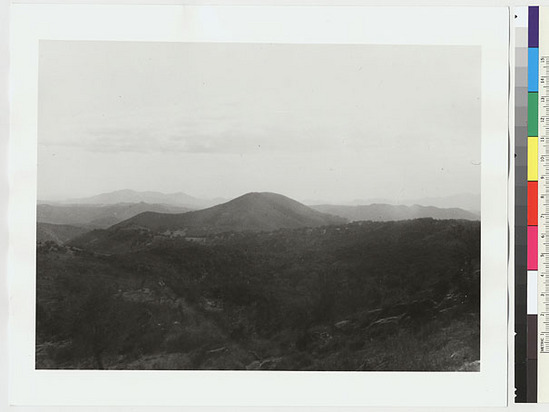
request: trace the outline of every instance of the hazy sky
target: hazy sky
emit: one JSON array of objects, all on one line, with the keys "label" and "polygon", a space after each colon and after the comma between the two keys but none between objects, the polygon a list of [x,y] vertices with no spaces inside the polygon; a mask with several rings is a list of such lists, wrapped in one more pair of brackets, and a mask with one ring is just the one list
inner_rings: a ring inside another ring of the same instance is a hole
[{"label": "hazy sky", "polygon": [[465,46],[422,46],[217,44],[42,41],[40,45],[38,199],[51,200],[79,197],[121,189],[184,192],[194,196],[231,198],[252,191],[273,191],[301,200],[344,201],[375,198],[400,199],[447,196],[463,193],[480,194],[480,48]]}]

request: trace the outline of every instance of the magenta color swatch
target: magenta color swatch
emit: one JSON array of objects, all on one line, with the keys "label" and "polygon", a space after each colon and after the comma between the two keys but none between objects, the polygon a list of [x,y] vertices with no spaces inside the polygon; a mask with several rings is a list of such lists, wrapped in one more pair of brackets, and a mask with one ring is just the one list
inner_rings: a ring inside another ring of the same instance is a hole
[{"label": "magenta color swatch", "polygon": [[538,258],[537,254],[538,250],[538,226],[528,226],[527,250],[527,270],[538,270]]}]

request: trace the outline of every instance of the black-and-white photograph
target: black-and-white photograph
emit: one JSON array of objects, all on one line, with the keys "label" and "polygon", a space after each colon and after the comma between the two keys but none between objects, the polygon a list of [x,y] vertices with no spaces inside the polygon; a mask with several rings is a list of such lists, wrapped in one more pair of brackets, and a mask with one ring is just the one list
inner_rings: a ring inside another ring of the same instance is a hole
[{"label": "black-and-white photograph", "polygon": [[477,46],[76,41],[42,41],[39,48],[37,217],[36,230],[36,369],[360,371],[480,371],[480,338],[481,48]]}]

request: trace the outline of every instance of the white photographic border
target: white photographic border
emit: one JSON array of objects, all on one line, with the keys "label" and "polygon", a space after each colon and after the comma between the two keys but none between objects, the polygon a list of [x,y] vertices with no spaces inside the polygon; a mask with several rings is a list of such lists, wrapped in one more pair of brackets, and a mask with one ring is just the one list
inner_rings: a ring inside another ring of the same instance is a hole
[{"label": "white photographic border", "polygon": [[[507,277],[508,69],[509,16],[506,8],[462,8],[266,6],[198,6],[58,5],[16,4],[12,6],[11,133],[9,152],[9,249],[8,254],[9,312],[10,403],[16,405],[53,405],[258,406],[505,406],[507,398]],[[341,372],[215,371],[97,371],[35,370],[35,242],[37,150],[38,62],[40,40],[274,43],[476,45],[482,49],[481,148],[482,174],[481,227],[481,372]]]}]

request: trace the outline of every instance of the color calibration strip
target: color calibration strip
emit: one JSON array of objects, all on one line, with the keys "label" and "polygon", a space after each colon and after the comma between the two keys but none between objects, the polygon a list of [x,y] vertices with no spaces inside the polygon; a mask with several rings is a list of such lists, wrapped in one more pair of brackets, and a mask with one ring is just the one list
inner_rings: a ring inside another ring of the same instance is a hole
[{"label": "color calibration strip", "polygon": [[515,178],[515,372],[515,403],[549,403],[549,8],[532,6],[515,9],[515,90]]},{"label": "color calibration strip", "polygon": [[528,9],[528,68],[527,72],[528,82],[527,122],[528,154],[528,206],[527,210],[528,236],[528,266],[527,289],[527,403],[533,403],[537,402],[537,292],[538,262],[538,139],[538,93],[539,39],[539,7],[531,5]]},{"label": "color calibration strip", "polygon": [[515,342],[515,403],[536,403],[538,399],[538,338],[537,333],[538,317],[537,313],[538,299],[537,293],[538,275],[538,203],[539,199],[538,186],[538,142],[538,100],[539,30],[539,6],[515,8],[515,91],[515,185]]}]

